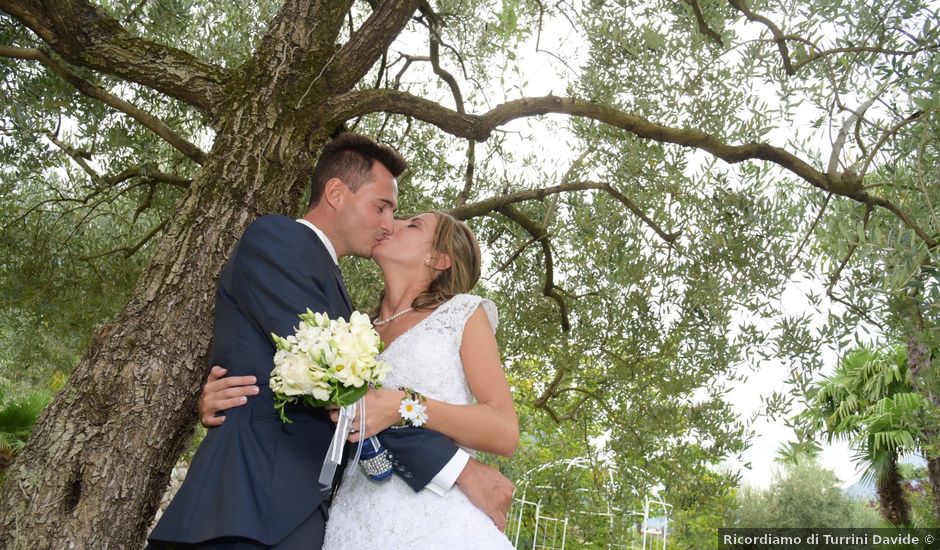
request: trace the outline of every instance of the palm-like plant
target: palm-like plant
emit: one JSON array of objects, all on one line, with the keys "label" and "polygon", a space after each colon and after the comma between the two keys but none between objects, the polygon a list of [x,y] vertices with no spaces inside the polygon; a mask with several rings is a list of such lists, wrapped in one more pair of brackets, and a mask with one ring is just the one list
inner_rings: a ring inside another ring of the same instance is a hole
[{"label": "palm-like plant", "polygon": [[828,440],[848,440],[856,451],[856,460],[866,465],[864,478],[876,481],[882,516],[894,525],[910,525],[910,507],[904,497],[898,465],[898,457],[917,450],[923,438],[923,418],[928,405],[925,399],[914,391],[906,360],[906,352],[903,347],[892,347],[879,350],[860,349],[849,352],[842,359],[834,374],[815,385],[811,391],[811,404],[805,414],[820,428],[824,429]]},{"label": "palm-like plant", "polygon": [[797,466],[806,462],[813,462],[817,460],[822,449],[820,445],[806,434],[802,432],[797,432],[797,441],[791,441],[781,444],[776,451],[775,461],[785,466]]},{"label": "palm-like plant", "polygon": [[46,393],[34,391],[20,391],[11,383],[0,377],[0,475],[12,460],[13,456],[22,448],[39,414],[50,400],[50,396]]}]

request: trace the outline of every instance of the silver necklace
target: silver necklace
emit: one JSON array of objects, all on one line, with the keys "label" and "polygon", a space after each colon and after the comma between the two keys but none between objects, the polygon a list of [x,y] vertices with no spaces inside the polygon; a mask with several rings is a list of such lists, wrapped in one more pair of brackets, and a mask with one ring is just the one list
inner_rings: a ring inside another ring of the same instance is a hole
[{"label": "silver necklace", "polygon": [[377,320],[373,321],[373,326],[379,326],[387,324],[397,318],[411,311],[413,311],[414,307],[410,307],[406,309],[392,315],[384,319]]}]

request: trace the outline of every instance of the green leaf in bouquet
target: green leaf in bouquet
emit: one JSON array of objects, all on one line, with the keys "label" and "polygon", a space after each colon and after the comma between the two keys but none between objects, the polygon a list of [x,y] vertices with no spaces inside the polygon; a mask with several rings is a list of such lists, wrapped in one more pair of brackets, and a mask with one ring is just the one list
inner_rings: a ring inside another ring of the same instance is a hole
[{"label": "green leaf in bouquet", "polygon": [[334,394],[334,402],[339,405],[344,406],[354,403],[366,393],[368,389],[368,385],[364,384],[360,387],[347,387],[341,386],[337,388]]},{"label": "green leaf in bouquet", "polygon": [[303,395],[303,401],[307,406],[314,407],[325,407],[330,406],[335,404],[331,401],[318,400],[311,395]]},{"label": "green leaf in bouquet", "polygon": [[293,422],[287,417],[284,409],[287,404],[296,402],[296,398],[292,397],[287,397],[279,394],[275,394],[274,399],[274,407],[278,413],[281,422],[285,424],[292,424]]},{"label": "green leaf in bouquet", "polygon": [[290,344],[286,339],[279,336],[277,334],[271,333],[272,340],[274,341],[277,350],[284,350],[286,351],[290,349]]}]

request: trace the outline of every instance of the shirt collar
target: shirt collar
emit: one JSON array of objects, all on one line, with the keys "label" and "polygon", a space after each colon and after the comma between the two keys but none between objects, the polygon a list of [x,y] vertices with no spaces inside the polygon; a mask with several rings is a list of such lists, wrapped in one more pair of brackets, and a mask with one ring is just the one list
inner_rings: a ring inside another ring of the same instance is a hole
[{"label": "shirt collar", "polygon": [[338,259],[334,248],[330,240],[325,233],[308,220],[302,218],[295,221],[313,230],[323,243],[328,251],[335,264],[338,265]]}]

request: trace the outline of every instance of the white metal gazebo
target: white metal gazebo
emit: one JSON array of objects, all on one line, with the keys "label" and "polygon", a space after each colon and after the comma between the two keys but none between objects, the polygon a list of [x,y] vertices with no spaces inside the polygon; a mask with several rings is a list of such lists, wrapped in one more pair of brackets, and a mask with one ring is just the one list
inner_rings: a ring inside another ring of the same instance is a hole
[{"label": "white metal gazebo", "polygon": [[[618,490],[614,471],[606,469],[607,478],[603,489],[606,494],[602,495],[605,505],[602,509],[566,510],[562,517],[554,517],[548,514],[543,506],[544,497],[559,488],[532,483],[537,475],[551,469],[561,469],[566,475],[575,470],[593,470],[593,460],[583,457],[553,461],[529,470],[518,483],[514,500],[509,515],[506,534],[517,549],[546,550],[564,550],[566,545],[584,543],[572,539],[572,526],[587,518],[603,518],[607,525],[608,536],[606,541],[590,541],[608,549],[666,550],[668,538],[668,523],[671,506],[663,501],[655,492],[642,496],[643,510],[623,510],[613,505],[612,492]],[[627,467],[633,479],[640,476],[648,486],[652,480],[646,472],[637,468]],[[628,484],[635,499],[640,500],[635,484]],[[596,488],[578,487],[576,491],[596,491]]]}]

